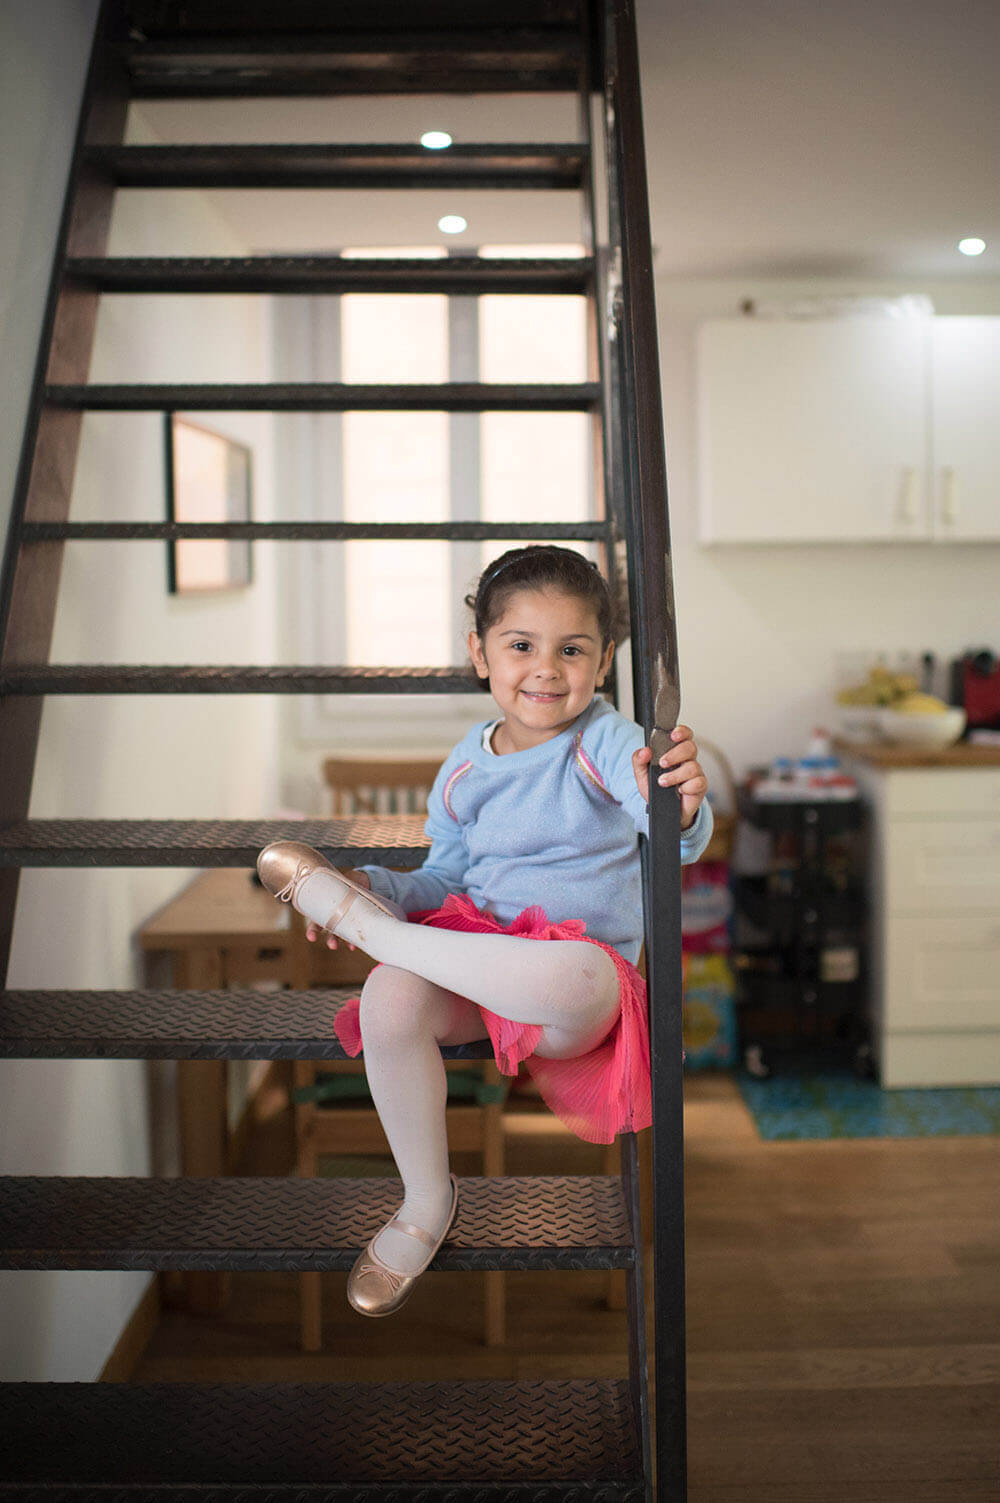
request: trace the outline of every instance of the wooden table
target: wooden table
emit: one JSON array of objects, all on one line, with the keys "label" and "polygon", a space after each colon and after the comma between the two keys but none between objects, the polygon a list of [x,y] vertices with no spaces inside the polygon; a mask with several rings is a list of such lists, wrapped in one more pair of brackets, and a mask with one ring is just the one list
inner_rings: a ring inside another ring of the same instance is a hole
[{"label": "wooden table", "polygon": [[[173,984],[180,989],[224,989],[270,978],[292,986],[299,938],[292,924],[292,911],[252,881],[251,871],[240,869],[213,869],[203,872],[141,928],[139,938],[146,953],[167,952],[173,956]],[[230,1172],[227,1060],[182,1060],[177,1063],[180,1170],[187,1177],[216,1177]],[[206,1314],[220,1310],[226,1298],[229,1277],[223,1273],[191,1273],[185,1278],[189,1308]]]},{"label": "wooden table", "polygon": [[204,871],[142,927],[139,938],[144,952],[166,951],[174,955],[174,983],[177,987],[200,989],[224,988],[275,975],[278,968],[291,966],[294,943],[290,907],[280,904],[253,880],[248,870],[223,868]]}]

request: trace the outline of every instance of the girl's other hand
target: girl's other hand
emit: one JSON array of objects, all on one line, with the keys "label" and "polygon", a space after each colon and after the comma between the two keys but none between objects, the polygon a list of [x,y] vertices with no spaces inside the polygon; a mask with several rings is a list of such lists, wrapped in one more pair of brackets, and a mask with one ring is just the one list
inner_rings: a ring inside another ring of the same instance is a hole
[{"label": "girl's other hand", "polygon": [[[332,950],[337,950],[343,942],[348,950],[354,951],[356,946],[348,942],[340,940],[332,934],[326,934],[326,941],[327,947]],[[306,927],[306,939],[310,942],[315,942],[324,932],[315,923],[309,922]]]},{"label": "girl's other hand", "polygon": [[[344,868],[345,874],[360,886],[370,891],[370,882],[366,873],[353,869]],[[311,921],[307,923],[305,933],[307,941],[314,942],[326,931],[321,930],[318,925]],[[327,947],[332,950],[336,950],[344,943],[349,951],[355,951],[356,946],[345,941],[341,941],[335,936],[327,933],[326,938]]]},{"label": "girl's other hand", "polygon": [[[689,727],[678,725],[671,733],[671,739],[674,743],[670,750],[660,758],[659,765],[664,770],[658,777],[659,786],[676,786],[681,800],[681,828],[686,830],[692,825],[707,791],[707,779],[697,760],[698,750],[693,738],[693,732]],[[650,747],[642,747],[633,756],[633,767],[637,786],[647,804],[649,799],[649,767],[652,760],[652,753]]]}]

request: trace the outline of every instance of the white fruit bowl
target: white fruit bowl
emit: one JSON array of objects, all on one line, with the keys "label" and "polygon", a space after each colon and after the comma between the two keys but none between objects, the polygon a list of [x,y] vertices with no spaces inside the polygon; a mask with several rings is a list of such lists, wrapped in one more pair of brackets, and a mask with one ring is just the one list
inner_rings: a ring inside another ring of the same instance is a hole
[{"label": "white fruit bowl", "polygon": [[879,716],[883,711],[877,706],[846,706],[838,705],[836,713],[837,732],[840,739],[854,745],[863,745],[881,739]]},{"label": "white fruit bowl", "polygon": [[966,727],[966,712],[960,708],[952,707],[938,713],[905,713],[889,708],[883,708],[877,711],[878,729],[883,740],[896,744],[933,749],[943,749],[956,743]]}]

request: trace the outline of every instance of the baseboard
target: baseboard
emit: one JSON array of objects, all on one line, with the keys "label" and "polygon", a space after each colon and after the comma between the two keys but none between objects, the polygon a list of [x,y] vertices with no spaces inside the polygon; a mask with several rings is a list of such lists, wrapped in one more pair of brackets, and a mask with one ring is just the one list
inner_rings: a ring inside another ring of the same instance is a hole
[{"label": "baseboard", "polygon": [[160,1315],[160,1292],[158,1279],[154,1278],[140,1299],[98,1377],[98,1382],[128,1382],[158,1326]]}]

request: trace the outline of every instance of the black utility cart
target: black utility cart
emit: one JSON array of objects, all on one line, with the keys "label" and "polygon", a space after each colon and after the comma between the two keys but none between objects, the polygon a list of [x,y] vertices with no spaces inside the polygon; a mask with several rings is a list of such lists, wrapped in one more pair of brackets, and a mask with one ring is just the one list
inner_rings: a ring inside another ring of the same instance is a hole
[{"label": "black utility cart", "polygon": [[849,1061],[863,1074],[870,1070],[869,1030],[866,1015],[864,858],[862,844],[865,809],[859,799],[766,801],[745,790],[739,800],[740,817],[766,837],[767,856],[759,873],[735,875],[734,952],[742,1058],[749,1072],[763,1078],[783,1064],[827,1065]]}]

